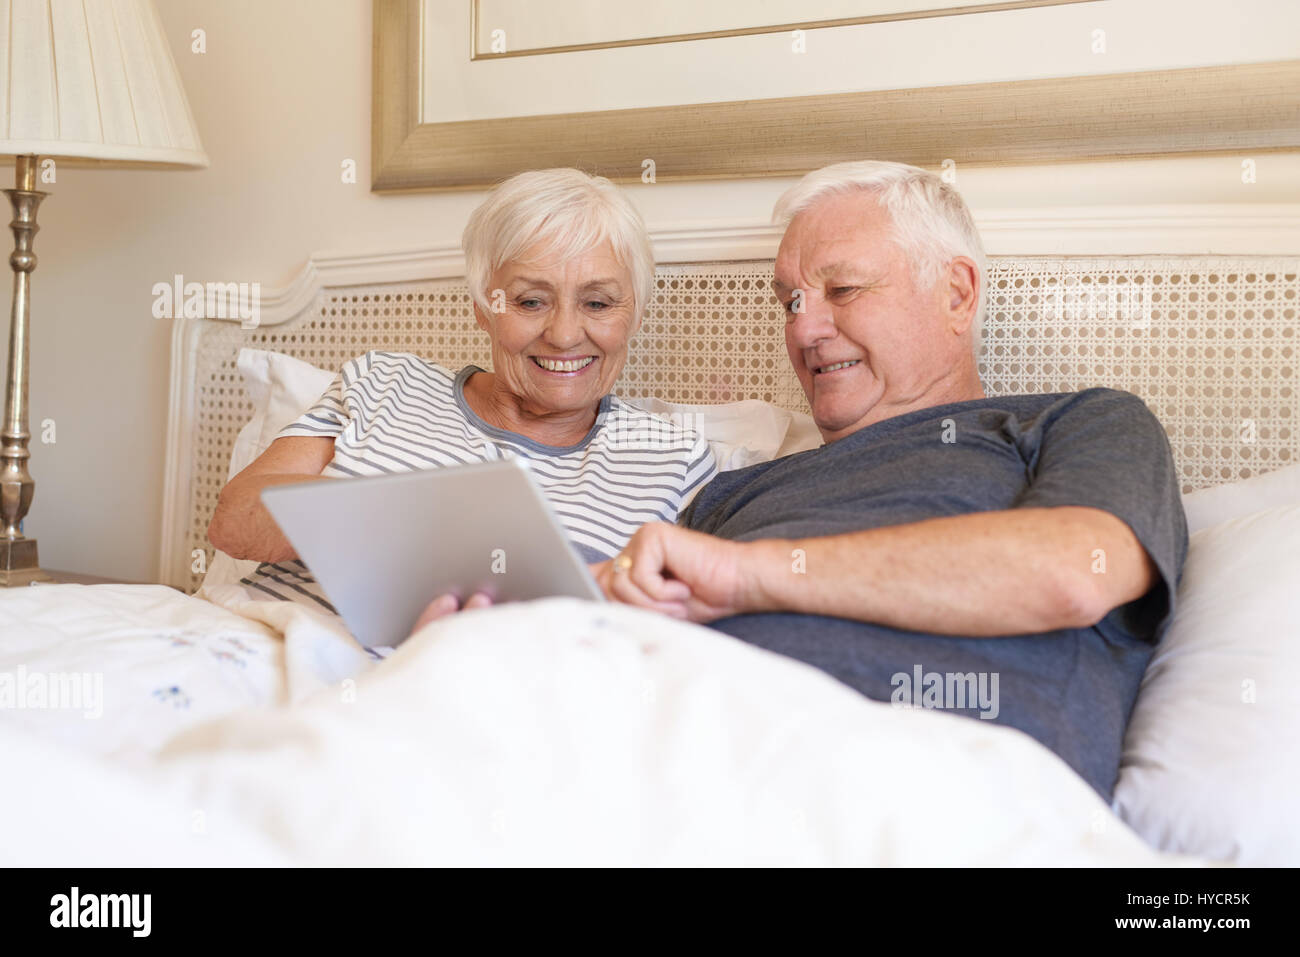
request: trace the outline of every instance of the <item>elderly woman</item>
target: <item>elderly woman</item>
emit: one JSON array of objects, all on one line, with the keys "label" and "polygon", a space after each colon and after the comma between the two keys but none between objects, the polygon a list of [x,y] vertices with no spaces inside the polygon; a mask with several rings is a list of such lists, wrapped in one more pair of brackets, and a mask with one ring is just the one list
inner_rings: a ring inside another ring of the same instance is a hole
[{"label": "elderly woman", "polygon": [[476,323],[491,337],[492,372],[471,365],[454,372],[413,355],[373,351],[348,362],[318,403],[280,433],[266,451],[224,487],[208,532],[211,542],[231,556],[264,563],[241,583],[263,594],[333,608],[261,503],[262,488],[314,478],[346,478],[481,462],[512,454],[530,459],[533,473],[581,555],[592,564],[615,556],[641,524],[672,520],[716,469],[704,439],[626,405],[609,393],[624,364],[629,341],[639,326],[653,288],[653,255],[642,219],[623,193],[607,180],[569,168],[521,173],[498,186],[472,214],[462,239]]}]

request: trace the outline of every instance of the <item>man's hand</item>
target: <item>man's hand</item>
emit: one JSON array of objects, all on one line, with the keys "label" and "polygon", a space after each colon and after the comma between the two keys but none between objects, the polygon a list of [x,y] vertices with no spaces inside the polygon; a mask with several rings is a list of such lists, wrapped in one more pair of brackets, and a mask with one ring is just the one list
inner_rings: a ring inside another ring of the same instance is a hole
[{"label": "man's hand", "polygon": [[747,546],[665,523],[653,523],[640,527],[616,559],[591,566],[593,576],[609,598],[697,622],[704,623],[742,613],[752,602],[747,565]]}]

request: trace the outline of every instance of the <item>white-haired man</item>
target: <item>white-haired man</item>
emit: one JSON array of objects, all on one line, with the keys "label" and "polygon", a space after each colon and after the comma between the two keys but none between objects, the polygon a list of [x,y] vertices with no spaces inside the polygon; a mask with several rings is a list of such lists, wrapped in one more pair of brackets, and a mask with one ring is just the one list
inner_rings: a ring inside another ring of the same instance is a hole
[{"label": "white-haired man", "polygon": [[816,450],[721,475],[704,488],[677,522],[645,525],[597,576],[611,597],[706,623],[745,641],[811,663],[875,699],[954,710],[1018,727],[1051,748],[1106,798],[1112,793],[1127,721],[1147,660],[1169,621],[1188,534],[1167,437],[1142,401],[1129,394],[1100,388],[1072,394],[985,397],[975,359],[985,282],[984,252],[972,219],[958,192],[931,173],[899,163],[842,163],[810,174],[777,202],[776,219],[787,224],[775,265],[774,289],[787,311],[787,351],[827,444]]}]

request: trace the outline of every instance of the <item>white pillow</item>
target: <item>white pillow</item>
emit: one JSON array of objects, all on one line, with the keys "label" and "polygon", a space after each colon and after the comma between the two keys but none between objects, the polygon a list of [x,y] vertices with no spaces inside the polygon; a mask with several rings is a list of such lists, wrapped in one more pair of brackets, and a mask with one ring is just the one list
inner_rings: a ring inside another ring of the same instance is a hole
[{"label": "white pillow", "polygon": [[719,471],[735,469],[818,447],[824,442],[810,414],[792,412],[759,400],[748,400],[712,405],[675,404],[651,397],[622,400],[629,405],[668,418],[676,424],[694,429],[708,441]]},{"label": "white pillow", "polygon": [[[279,353],[242,347],[237,358],[237,366],[244,379],[247,394],[254,404],[254,415],[239,436],[249,431],[248,439],[242,447],[238,438],[232,451],[231,478],[258,457],[274,440],[280,430],[298,418],[318,400],[334,379],[335,373],[318,368],[307,362]],[[246,459],[237,459],[235,455],[247,455]]]},{"label": "white pillow", "polygon": [[1300,830],[1295,823],[1300,767],[1295,750],[1300,734],[1300,512],[1298,504],[1264,510],[1204,529],[1192,536],[1173,622],[1147,668],[1127,732],[1114,802],[1116,811],[1149,842],[1163,850],[1249,865],[1300,866]]},{"label": "white pillow", "polygon": [[1289,504],[1300,504],[1300,463],[1237,482],[1194,491],[1182,497],[1191,533],[1226,521],[1272,507]]},{"label": "white pillow", "polygon": [[[254,405],[253,415],[239,433],[232,449],[228,478],[232,478],[263,453],[283,427],[295,420],[316,402],[333,381],[335,373],[323,370],[296,358],[270,351],[242,348],[237,358],[237,366],[244,379],[246,392]],[[237,582],[260,564],[253,560],[237,560],[216,548],[212,562],[198,592],[201,596],[207,587]]]}]

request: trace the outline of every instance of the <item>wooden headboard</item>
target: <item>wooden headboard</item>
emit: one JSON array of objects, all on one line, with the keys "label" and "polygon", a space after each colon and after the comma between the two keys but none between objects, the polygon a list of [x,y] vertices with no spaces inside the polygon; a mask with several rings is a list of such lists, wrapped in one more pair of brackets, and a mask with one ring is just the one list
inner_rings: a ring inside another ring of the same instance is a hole
[{"label": "wooden headboard", "polygon": [[[980,369],[987,393],[1058,392],[1103,385],[1135,392],[1147,402],[1169,433],[1185,491],[1233,481],[1300,461],[1300,257],[1216,256],[1126,256],[1118,257],[991,257]],[[329,370],[370,349],[413,352],[455,369],[470,361],[488,367],[487,339],[474,323],[457,255],[449,250],[438,259],[378,256],[331,270],[317,258],[294,285],[272,297],[255,329],[224,319],[179,319],[173,338],[170,418],[160,572],[162,581],[192,591],[203,577],[193,570],[196,549],[213,555],[205,531],[227,472],[233,440],[253,411],[235,363],[241,346],[284,352]],[[616,390],[627,396],[656,395],[671,402],[712,403],[754,398],[806,411],[804,396],[788,365],[783,342],[784,319],[770,292],[771,258],[738,258],[728,261],[683,262],[658,267],[656,293]]]}]

